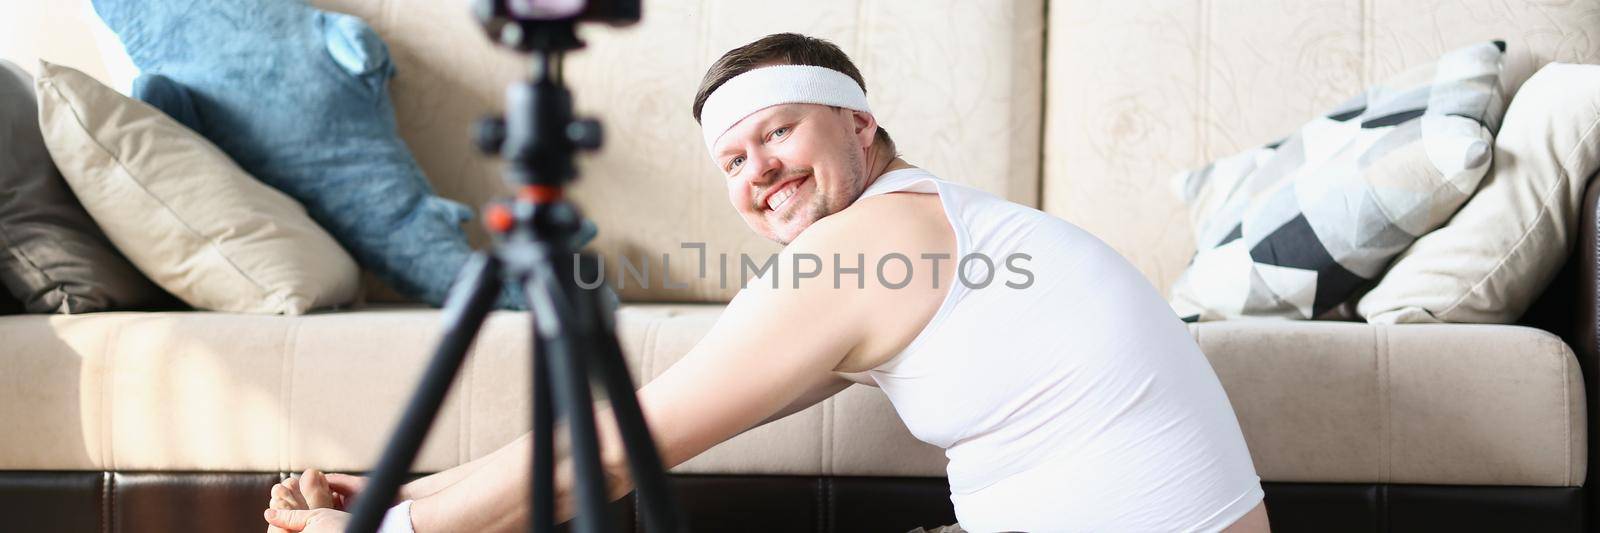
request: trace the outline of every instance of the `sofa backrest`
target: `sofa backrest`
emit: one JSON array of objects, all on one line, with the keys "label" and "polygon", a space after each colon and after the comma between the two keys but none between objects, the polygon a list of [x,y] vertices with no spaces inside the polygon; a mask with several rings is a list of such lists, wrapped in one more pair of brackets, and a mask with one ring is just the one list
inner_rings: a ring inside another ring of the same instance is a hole
[{"label": "sofa backrest", "polygon": [[[903,0],[787,2],[773,0],[697,2],[646,0],[644,23],[627,29],[584,27],[590,48],[570,55],[567,72],[581,111],[596,114],[608,126],[606,149],[581,161],[584,174],[573,194],[602,230],[595,245],[614,275],[622,258],[639,265],[650,257],[652,288],[643,290],[630,276],[623,298],[634,301],[725,301],[737,290],[738,253],[761,257],[779,248],[749,232],[727,204],[722,183],[700,148],[688,105],[706,67],[728,49],[776,31],[797,31],[832,39],[854,57],[867,79],[871,104],[907,159],[951,180],[972,184],[1070,220],[1110,243],[1164,291],[1188,263],[1193,247],[1185,211],[1166,187],[1173,173],[1278,137],[1376,81],[1465,43],[1497,38],[1510,41],[1509,62],[1526,73],[1549,60],[1600,63],[1600,0],[1547,2],[1364,0],[1264,2],[1061,0],[981,2]],[[466,0],[313,0],[317,6],[361,15],[386,38],[400,67],[393,91],[407,141],[441,194],[477,206],[506,191],[495,161],[476,154],[466,136],[476,117],[502,108],[502,89],[526,70],[521,58],[489,44],[467,13]],[[111,59],[101,65],[87,36],[92,18],[80,0],[27,7],[19,18],[46,22],[0,36],[7,57],[26,65],[33,54],[79,67],[125,89],[130,67]],[[698,252],[679,247],[684,242],[705,242],[713,265],[719,252],[730,256],[730,284],[724,289],[715,275],[696,280]],[[670,252],[673,278],[688,289],[664,289],[660,254]],[[487,239],[475,223],[468,231],[477,246]],[[74,41],[39,36],[77,35]]]},{"label": "sofa backrest", "polygon": [[1443,52],[1468,43],[1496,39],[1509,41],[1507,68],[1524,79],[1538,65],[1552,61],[1600,63],[1600,0],[1548,2],[1481,0],[1329,0],[1277,2],[1060,0],[1049,3],[1044,168],[1041,201],[1044,210],[1078,224],[1112,245],[1164,291],[1185,268],[1194,248],[1186,213],[1167,185],[1173,173],[1278,138],[1370,85],[1411,66],[1432,62]]},{"label": "sofa backrest", "polygon": [[[1028,205],[1037,205],[1043,40],[1043,0],[988,2],[906,0],[746,1],[696,2],[645,0],[643,22],[630,28],[582,27],[589,48],[570,54],[564,67],[580,111],[603,120],[607,142],[600,153],[583,158],[573,197],[601,229],[595,245],[614,281],[623,257],[638,266],[650,261],[650,288],[643,289],[630,274],[621,295],[630,301],[726,301],[738,290],[739,253],[750,254],[758,264],[780,247],[753,234],[729,206],[725,183],[706,155],[690,107],[704,70],[727,50],[771,33],[791,31],[827,38],[849,54],[863,73],[873,109],[907,159],[951,180],[971,184]],[[466,137],[474,119],[502,107],[505,87],[528,71],[524,58],[492,46],[471,17],[466,0],[316,0],[318,6],[362,16],[386,39],[399,69],[392,88],[404,136],[440,193],[477,207],[505,190],[496,162],[479,155]],[[680,244],[704,241],[710,265],[706,278],[698,278],[699,253]],[[669,253],[672,279],[689,287],[667,290],[662,279],[663,253]],[[719,252],[729,255],[727,288],[723,288],[716,269]],[[474,243],[483,244],[484,231],[473,226]]]},{"label": "sofa backrest", "polygon": [[[707,157],[689,107],[704,70],[725,51],[771,33],[792,31],[829,39],[851,55],[866,79],[872,108],[908,160],[952,181],[970,184],[1028,205],[1038,205],[1044,38],[1044,0],[990,2],[908,0],[718,1],[645,0],[643,23],[628,28],[584,27],[579,31],[591,46],[568,56],[565,73],[580,112],[600,118],[606,127],[603,151],[580,159],[581,177],[571,194],[601,230],[594,244],[614,282],[624,259],[636,266],[650,265],[648,290],[629,275],[621,296],[628,301],[727,301],[737,292],[740,254],[749,254],[758,265],[780,247],[751,233],[728,204],[725,183]],[[467,136],[477,118],[502,109],[505,87],[528,72],[526,59],[491,44],[471,16],[469,0],[310,0],[314,6],[361,16],[387,41],[399,71],[391,87],[403,136],[440,194],[477,208],[508,191],[497,161],[480,155]],[[18,16],[0,20],[0,55],[27,66],[40,57],[79,68],[126,92],[137,72],[84,0],[19,5]],[[705,279],[697,275],[700,252],[681,245],[702,241],[710,263]],[[474,221],[467,229],[475,247],[487,245],[487,233]],[[688,288],[665,288],[662,253],[669,253],[672,280]],[[717,254],[728,254],[727,283],[716,274]]]}]

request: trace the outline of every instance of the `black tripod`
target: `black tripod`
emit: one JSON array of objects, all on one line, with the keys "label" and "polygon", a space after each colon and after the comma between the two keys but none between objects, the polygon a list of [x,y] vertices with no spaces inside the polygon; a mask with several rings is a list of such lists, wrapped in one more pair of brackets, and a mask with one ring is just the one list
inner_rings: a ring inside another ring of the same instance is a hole
[{"label": "black tripod", "polygon": [[[578,210],[563,198],[564,185],[577,177],[572,158],[579,149],[594,150],[602,144],[599,123],[574,118],[571,94],[564,86],[561,62],[564,52],[584,46],[575,33],[576,16],[563,20],[522,20],[507,5],[507,0],[477,2],[477,14],[493,38],[533,57],[533,79],[513,85],[507,94],[508,117],[483,121],[478,134],[479,147],[507,159],[506,178],[520,189],[514,203],[493,205],[485,217],[497,240],[492,253],[477,253],[467,264],[444,305],[444,336],[376,469],[354,505],[348,533],[374,533],[403,482],[472,341],[507,280],[524,286],[533,319],[533,415],[532,530],[546,533],[554,528],[554,450],[555,412],[559,410],[570,432],[578,510],[573,531],[592,533],[614,530],[605,511],[607,498],[589,381],[592,376],[605,388],[619,428],[647,529],[665,532],[684,531],[659,456],[644,419],[614,331],[613,311],[600,286],[584,289],[577,280],[600,280],[598,261],[592,255],[576,253],[572,241],[582,222]],[[639,19],[635,0],[631,20]]]}]

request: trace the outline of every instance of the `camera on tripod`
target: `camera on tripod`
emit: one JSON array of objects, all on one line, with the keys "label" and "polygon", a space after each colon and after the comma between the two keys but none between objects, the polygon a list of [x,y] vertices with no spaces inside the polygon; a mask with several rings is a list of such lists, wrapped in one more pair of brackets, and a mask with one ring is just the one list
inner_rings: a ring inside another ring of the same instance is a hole
[{"label": "camera on tripod", "polygon": [[[535,35],[540,27],[555,24],[570,26],[579,22],[595,22],[618,26],[627,26],[638,22],[641,17],[641,0],[473,0],[473,13],[492,39],[518,51],[533,51],[548,43],[555,46],[570,44],[558,41],[541,41]],[[572,48],[560,48],[566,50],[581,47],[581,42]]]}]

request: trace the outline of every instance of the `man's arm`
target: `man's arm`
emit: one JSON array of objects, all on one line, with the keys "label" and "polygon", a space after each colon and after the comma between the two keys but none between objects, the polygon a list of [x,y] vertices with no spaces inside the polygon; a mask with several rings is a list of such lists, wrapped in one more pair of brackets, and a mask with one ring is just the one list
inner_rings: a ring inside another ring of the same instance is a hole
[{"label": "man's arm", "polygon": [[758,427],[779,420],[806,409],[832,396],[854,384],[855,383],[832,372],[827,375],[821,377],[813,384],[797,399],[756,425]]},{"label": "man's arm", "polygon": [[[834,288],[830,279],[808,278],[795,288],[790,277],[782,277],[776,289],[767,277],[752,281],[728,306],[712,329],[686,356],[640,390],[640,399],[667,466],[677,465],[746,430],[810,406],[850,384],[834,373],[844,358],[861,342],[867,321],[865,294],[854,287]],[[778,256],[779,265],[792,265],[797,254],[825,255],[815,247],[828,245],[828,232],[806,232]]]},{"label": "man's arm", "polygon": [[[706,336],[682,359],[639,391],[639,400],[666,467],[671,468],[752,427],[815,403],[849,384],[835,372],[853,372],[872,367],[903,349],[931,318],[952,281],[954,268],[944,268],[935,279],[929,268],[906,273],[911,283],[902,289],[889,289],[869,281],[863,289],[850,282],[834,288],[832,275],[803,279],[797,289],[788,276],[774,289],[769,279],[755,280],[733,300]],[[822,257],[823,272],[831,274],[833,254],[842,253],[853,268],[857,251],[874,258],[893,252],[915,257],[927,252],[953,253],[955,240],[932,195],[905,195],[901,198],[871,198],[814,224],[778,256],[785,273],[801,253]],[[508,453],[503,463],[488,465],[436,495],[416,501],[411,511],[418,533],[516,530],[526,523],[529,453]],[[613,499],[630,491],[620,437],[608,411],[596,415]],[[557,517],[562,520],[572,517],[572,465],[566,453],[557,449]],[[889,272],[890,279],[902,279],[898,272]]]}]

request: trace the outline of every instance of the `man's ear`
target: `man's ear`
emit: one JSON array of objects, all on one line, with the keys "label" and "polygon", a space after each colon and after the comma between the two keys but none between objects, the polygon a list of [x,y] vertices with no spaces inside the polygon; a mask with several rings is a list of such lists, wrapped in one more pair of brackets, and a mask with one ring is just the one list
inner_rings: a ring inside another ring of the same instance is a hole
[{"label": "man's ear", "polygon": [[851,116],[853,132],[862,147],[870,147],[875,142],[878,126],[874,116],[871,113],[846,109]]}]

